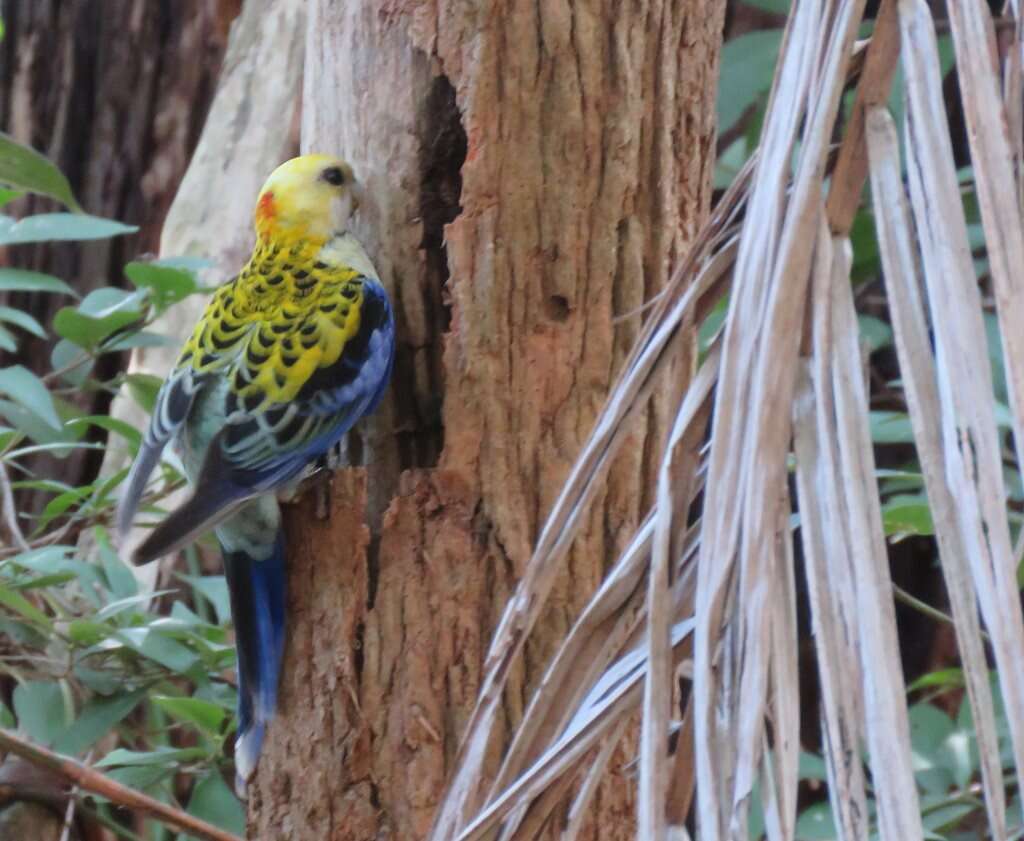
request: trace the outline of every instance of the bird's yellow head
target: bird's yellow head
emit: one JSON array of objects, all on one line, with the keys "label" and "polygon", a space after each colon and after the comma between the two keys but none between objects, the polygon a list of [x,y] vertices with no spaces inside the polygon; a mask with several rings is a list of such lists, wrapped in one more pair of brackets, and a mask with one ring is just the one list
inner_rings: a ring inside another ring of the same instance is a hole
[{"label": "bird's yellow head", "polygon": [[328,155],[311,154],[294,158],[278,166],[269,177],[261,189],[254,214],[256,231],[260,239],[271,240],[284,244],[301,241],[319,246],[347,229],[349,220],[358,203],[354,194],[355,182],[351,167],[342,160]]}]

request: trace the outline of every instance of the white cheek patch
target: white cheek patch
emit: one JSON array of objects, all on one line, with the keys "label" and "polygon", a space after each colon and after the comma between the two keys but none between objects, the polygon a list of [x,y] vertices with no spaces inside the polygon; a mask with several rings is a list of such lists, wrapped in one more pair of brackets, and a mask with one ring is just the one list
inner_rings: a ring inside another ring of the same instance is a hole
[{"label": "white cheek patch", "polygon": [[353,197],[350,191],[346,190],[342,195],[332,198],[331,203],[331,217],[332,227],[335,232],[340,232],[347,229],[348,223],[354,210],[354,206]]},{"label": "white cheek patch", "polygon": [[373,278],[377,276],[376,270],[362,246],[352,234],[347,232],[342,235],[336,237],[324,246],[319,253],[319,258],[330,265],[350,267],[365,277]]}]

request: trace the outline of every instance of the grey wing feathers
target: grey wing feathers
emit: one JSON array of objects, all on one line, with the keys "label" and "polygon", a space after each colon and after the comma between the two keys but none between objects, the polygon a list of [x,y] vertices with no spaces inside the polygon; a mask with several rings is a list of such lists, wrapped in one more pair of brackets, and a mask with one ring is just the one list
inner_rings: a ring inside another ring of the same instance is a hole
[{"label": "grey wing feathers", "polygon": [[195,397],[203,383],[203,378],[196,375],[190,367],[173,371],[159,391],[149,426],[126,481],[117,512],[117,530],[123,536],[129,531],[149,477],[159,460],[165,446],[188,416]]},{"label": "grey wing feathers", "polygon": [[143,564],[173,552],[186,546],[234,512],[239,506],[254,495],[252,490],[233,481],[229,467],[223,461],[220,441],[224,433],[216,434],[209,448],[199,476],[195,483],[196,489],[188,500],[167,515],[150,533],[133,553],[132,560],[134,564]]}]

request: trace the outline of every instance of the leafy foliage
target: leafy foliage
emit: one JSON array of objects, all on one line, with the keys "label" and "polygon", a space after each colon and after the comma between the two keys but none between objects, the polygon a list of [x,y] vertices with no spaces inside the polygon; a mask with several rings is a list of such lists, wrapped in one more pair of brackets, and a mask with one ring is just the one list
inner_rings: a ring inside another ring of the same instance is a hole
[{"label": "leafy foliage", "polygon": [[[222,753],[234,727],[234,686],[226,679],[235,658],[226,632],[229,613],[223,578],[202,574],[195,552],[189,554],[190,574],[179,574],[167,590],[141,593],[134,574],[119,557],[107,531],[123,472],[77,487],[33,471],[32,457],[42,452],[63,460],[80,450],[120,446],[133,454],[139,444],[139,431],[109,416],[87,414],[69,399],[76,391],[123,392],[149,412],[159,381],[120,370],[111,376],[98,376],[98,359],[168,341],[150,329],[157,316],[200,290],[192,261],[130,262],[125,268],[126,285],[96,289],[81,299],[63,279],[24,269],[0,267],[0,292],[62,296],[67,302],[48,326],[14,306],[0,306],[0,349],[15,354],[28,337],[51,342],[50,366],[43,374],[16,363],[0,369],[0,477],[12,492],[27,488],[48,493],[48,503],[38,517],[17,519],[16,540],[0,548],[0,669],[8,681],[0,705],[0,723],[56,750],[90,761],[118,780],[172,803],[181,800],[193,814],[238,832],[242,810],[224,780],[230,769]],[[851,230],[863,349],[873,374],[871,433],[882,464],[877,476],[886,533],[892,542],[932,536],[933,524],[900,382],[887,380],[880,362],[893,352],[893,334],[884,309],[873,298],[882,272],[871,210],[862,207]],[[911,709],[912,738],[924,823],[932,838],[964,839],[977,836],[965,830],[982,815],[977,748],[960,670],[951,667],[919,677],[909,689],[919,700]],[[749,32],[729,42],[723,51],[718,113],[723,145],[715,173],[716,186],[730,183],[757,145],[783,29]],[[133,227],[83,214],[64,176],[42,156],[0,135],[0,207],[26,191],[56,199],[73,212],[40,214],[19,220],[0,214],[0,245],[102,238],[129,233]],[[807,796],[796,835],[806,841],[835,838],[823,759],[807,752],[800,763]],[[990,356],[1004,432],[1010,416],[996,315],[989,311]],[[146,501],[152,505],[180,485],[182,477],[167,467]],[[971,170],[961,172],[965,209],[978,230],[979,214]],[[701,327],[702,354],[725,317],[724,301]],[[1004,768],[1013,771],[1006,716],[1000,705],[997,714]],[[746,0],[760,10],[784,16],[789,0]],[[1024,509],[1024,493],[1011,470],[1012,507]],[[986,269],[980,234],[975,257],[980,273]],[[947,70],[952,53],[948,36],[940,43]],[[753,820],[751,837],[762,837],[763,823]],[[1021,796],[1011,772],[1009,798]],[[17,515],[6,510],[5,529]]]},{"label": "leafy foliage", "polygon": [[[95,289],[81,299],[63,279],[24,269],[0,267],[0,292],[63,296],[68,302],[46,326],[18,307],[0,306],[0,347],[13,354],[29,338],[48,340],[52,348],[48,371],[18,363],[0,369],[0,479],[5,484],[3,526],[10,539],[0,546],[0,670],[7,680],[0,684],[0,720],[36,742],[93,764],[114,778],[239,833],[244,824],[242,808],[224,779],[232,773],[223,749],[234,729],[233,647],[229,642],[227,592],[221,577],[201,575],[196,552],[189,553],[190,575],[179,575],[167,590],[143,592],[133,572],[120,558],[108,531],[124,471],[78,486],[36,472],[34,457],[43,452],[61,461],[80,450],[118,447],[134,454],[140,442],[140,431],[112,417],[87,413],[74,404],[75,392],[114,394],[122,389],[148,411],[159,383],[98,361],[102,356],[123,364],[126,349],[169,341],[149,328],[166,309],[201,290],[195,278],[196,260],[132,261],[124,270],[130,289],[111,286]],[[45,158],[0,134],[0,184],[6,184],[5,198],[31,191],[62,201],[74,212],[41,214],[17,220],[0,215],[0,244],[92,239],[130,233],[134,227],[82,214],[66,180]],[[47,493],[48,501],[38,516],[18,515],[9,502],[20,489]],[[181,484],[181,476],[167,467],[147,501],[152,506]],[[109,827],[136,838],[116,821],[105,803],[92,804]]]}]

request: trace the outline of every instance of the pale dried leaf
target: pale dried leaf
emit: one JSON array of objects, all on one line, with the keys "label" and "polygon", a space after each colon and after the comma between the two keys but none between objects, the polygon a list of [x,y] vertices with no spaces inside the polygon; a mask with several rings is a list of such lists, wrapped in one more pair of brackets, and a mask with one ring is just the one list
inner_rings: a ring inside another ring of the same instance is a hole
[{"label": "pale dried leaf", "polygon": [[921,818],[911,759],[909,729],[895,615],[875,472],[875,466],[868,420],[868,400],[862,373],[857,325],[849,276],[851,260],[849,242],[844,240],[834,243],[831,300],[834,349],[832,368],[836,416],[835,422],[847,518],[847,535],[854,567],[867,740],[877,799],[880,832],[883,841],[902,841],[922,837]]},{"label": "pale dried leaf", "polygon": [[920,291],[919,268],[900,170],[898,140],[892,119],[884,109],[877,108],[869,115],[867,139],[871,161],[871,182],[890,312],[915,441],[925,483],[957,635],[968,693],[973,715],[990,829],[996,839],[1006,835],[1004,782],[1000,762],[985,649],[983,645],[966,552],[957,523],[956,505],[946,481],[939,423],[941,412],[935,370]]},{"label": "pale dried leaf", "polygon": [[1024,226],[1016,185],[1005,174],[1013,171],[1014,155],[996,67],[995,40],[991,16],[983,0],[961,0],[949,6],[960,88],[972,158],[973,168],[1000,322],[1003,351],[1019,463],[1024,466],[1024,358],[1024,296],[1020,289],[1019,275],[1024,262]]},{"label": "pale dried leaf", "polygon": [[985,330],[947,124],[934,31],[928,7],[920,0],[901,0],[900,21],[905,43],[914,45],[904,52],[907,92],[906,142],[911,201],[921,251],[934,332],[946,478],[952,494],[981,612],[990,634],[1004,698],[1018,773],[1024,772],[1024,674],[1019,667],[1020,653],[1024,648],[1024,631],[1006,508],[1000,444],[994,413],[994,392],[988,360]]}]

